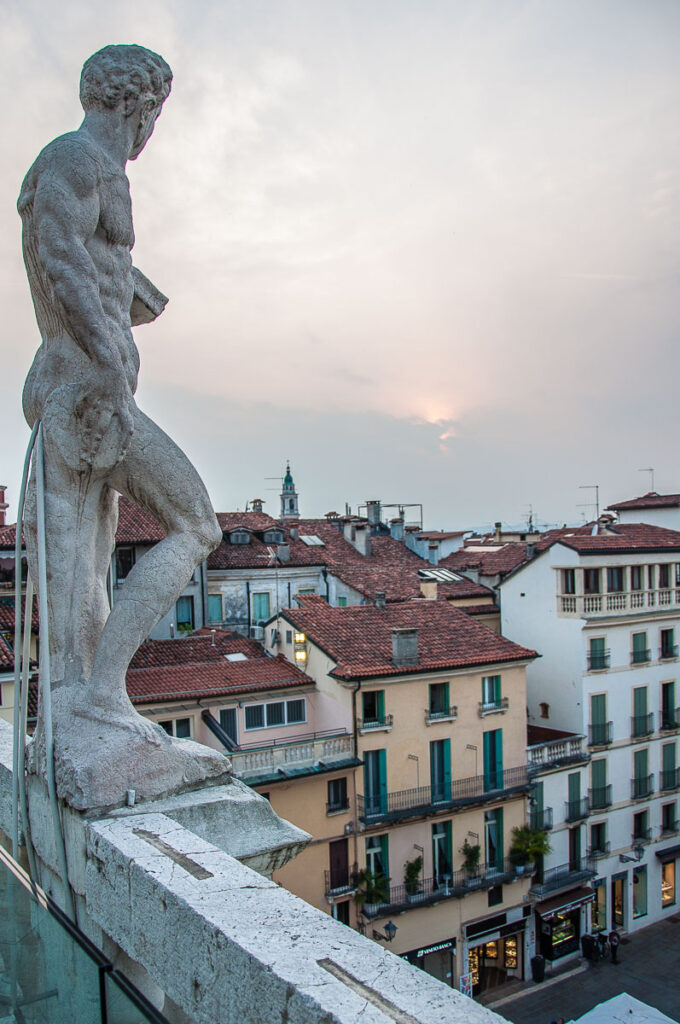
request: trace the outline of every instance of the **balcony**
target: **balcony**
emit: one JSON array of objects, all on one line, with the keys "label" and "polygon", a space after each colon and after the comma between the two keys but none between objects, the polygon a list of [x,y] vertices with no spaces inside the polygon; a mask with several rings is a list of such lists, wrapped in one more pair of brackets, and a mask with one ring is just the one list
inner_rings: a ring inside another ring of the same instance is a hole
[{"label": "balcony", "polygon": [[565,821],[570,823],[582,820],[588,816],[590,812],[589,797],[584,797],[579,799],[565,802]]},{"label": "balcony", "polygon": [[647,648],[648,649],[643,649],[633,650],[631,653],[630,660],[632,665],[646,664],[651,661],[651,650]]},{"label": "balcony", "polygon": [[654,777],[653,773],[643,777],[634,777],[631,781],[631,799],[634,800],[644,799],[652,795],[654,791]]},{"label": "balcony", "polygon": [[680,829],[680,822],[676,819],[673,819],[662,822],[660,830],[660,838],[664,838],[664,837],[677,834]]},{"label": "balcony", "polygon": [[635,829],[631,837],[631,843],[633,848],[650,843],[652,840],[652,829],[651,827]]},{"label": "balcony", "polygon": [[590,672],[607,670],[610,667],[611,653],[609,649],[603,651],[590,654],[587,655],[587,668]]},{"label": "balcony", "polygon": [[602,787],[593,788],[589,790],[589,797],[591,810],[602,810],[611,806],[612,802],[612,785],[609,784]]},{"label": "balcony", "polygon": [[662,660],[678,659],[679,649],[678,645],[664,645],[660,648],[659,655],[659,659]]},{"label": "balcony", "polygon": [[311,773],[319,769],[314,767],[322,761],[326,770],[336,764],[340,767],[355,758],[353,737],[345,731],[330,730],[307,734],[291,739],[270,742],[266,745],[241,745],[239,749],[229,753],[235,775],[246,782],[269,777],[279,778],[291,774],[301,774],[301,770],[308,769]]},{"label": "balcony", "polygon": [[458,710],[457,706],[445,708],[429,708],[424,711],[425,725],[431,725],[438,722],[449,722],[457,720]]},{"label": "balcony", "polygon": [[530,828],[534,830],[545,831],[550,831],[553,827],[553,807],[549,807],[541,809],[535,809],[530,811],[529,820]]},{"label": "balcony", "polygon": [[393,714],[387,714],[380,717],[374,718],[364,718],[359,720],[359,732],[363,734],[376,731],[391,731],[393,724]]},{"label": "balcony", "polygon": [[403,885],[390,887],[388,900],[381,903],[363,903],[362,914],[370,919],[404,912],[408,910],[431,905],[453,898],[461,899],[470,894],[491,888],[500,884],[507,884],[527,875],[525,869],[517,869],[507,857],[501,864],[481,865],[475,874],[470,874],[464,869],[454,872],[450,875],[442,875],[438,879],[430,878],[422,879],[419,883],[419,890],[415,892]]},{"label": "balcony", "polygon": [[368,826],[382,822],[387,822],[414,817],[436,814],[469,806],[483,804],[507,796],[526,791],[530,785],[525,765],[485,775],[451,781],[448,787],[443,785],[427,786],[413,789],[366,796],[361,795],[357,797],[359,820]]},{"label": "balcony", "polygon": [[622,614],[654,608],[680,609],[680,588],[658,589],[615,592],[603,594],[574,595],[564,594],[557,594],[557,607],[559,615],[586,618],[610,617],[613,615]]},{"label": "balcony", "polygon": [[545,769],[581,762],[587,762],[590,758],[590,754],[583,749],[584,736],[575,736],[530,746],[527,751],[529,773],[535,773]]},{"label": "balcony", "polygon": [[660,790],[666,792],[679,789],[680,787],[680,768],[675,768],[671,769],[665,769],[660,772]]},{"label": "balcony", "polygon": [[497,700],[489,702],[479,702],[478,707],[478,716],[483,718],[492,714],[505,713],[509,708],[509,697],[502,697]]},{"label": "balcony", "polygon": [[588,850],[587,857],[588,860],[597,860],[602,859],[610,855],[611,847],[610,841],[605,841],[607,842],[600,843]]},{"label": "balcony", "polygon": [[654,716],[652,712],[645,714],[631,717],[631,738],[639,738],[648,736],[654,732]]},{"label": "balcony", "polygon": [[589,746],[599,747],[611,744],[613,740],[613,723],[611,721],[603,723],[594,723],[589,726],[589,731],[588,742]]},{"label": "balcony", "polygon": [[541,899],[550,894],[560,890],[570,888],[595,876],[597,872],[590,867],[588,862],[584,857],[543,871],[543,879],[534,882],[530,891],[530,895],[537,899]]},{"label": "balcony", "polygon": [[662,709],[660,713],[660,723],[659,727],[660,731],[672,731],[680,729],[680,708],[676,709]]},{"label": "balcony", "polygon": [[324,874],[325,882],[325,893],[326,897],[329,902],[334,902],[344,897],[352,895],[356,892],[357,886],[354,880],[357,874],[358,866],[355,864],[351,872],[348,866],[340,870],[325,870]]}]

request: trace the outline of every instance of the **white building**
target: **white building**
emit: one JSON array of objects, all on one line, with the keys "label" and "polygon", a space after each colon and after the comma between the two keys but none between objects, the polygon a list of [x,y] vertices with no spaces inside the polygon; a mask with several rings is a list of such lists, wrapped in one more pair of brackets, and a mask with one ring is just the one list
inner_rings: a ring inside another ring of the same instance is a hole
[{"label": "white building", "polygon": [[526,670],[529,723],[585,735],[591,757],[586,788],[583,768],[568,774],[569,859],[591,855],[590,866],[596,872],[593,923],[608,929],[614,925],[629,931],[661,919],[677,909],[676,864],[680,851],[678,820],[678,735],[680,731],[678,641],[680,637],[680,533],[641,523],[555,530],[543,544],[538,544],[534,557],[517,568],[501,583],[502,631],[509,639],[535,647],[542,656]]}]

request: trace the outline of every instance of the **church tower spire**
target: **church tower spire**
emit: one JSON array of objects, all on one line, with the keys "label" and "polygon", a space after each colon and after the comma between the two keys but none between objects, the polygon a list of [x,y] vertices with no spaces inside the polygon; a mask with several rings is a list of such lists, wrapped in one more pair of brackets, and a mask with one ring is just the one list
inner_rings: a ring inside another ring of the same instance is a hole
[{"label": "church tower spire", "polygon": [[289,460],[286,465],[286,471],[283,483],[281,495],[281,516],[282,520],[294,520],[299,518],[298,495],[296,491],[290,468]]}]

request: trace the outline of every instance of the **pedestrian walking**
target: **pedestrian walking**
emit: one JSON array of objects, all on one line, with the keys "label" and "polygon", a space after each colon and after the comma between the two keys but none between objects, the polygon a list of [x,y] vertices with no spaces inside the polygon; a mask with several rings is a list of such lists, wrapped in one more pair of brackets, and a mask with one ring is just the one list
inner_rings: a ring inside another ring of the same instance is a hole
[{"label": "pedestrian walking", "polygon": [[610,933],[609,938],[609,942],[611,950],[612,963],[617,964],[619,963],[618,956],[618,949],[620,942],[620,937],[615,926]]}]

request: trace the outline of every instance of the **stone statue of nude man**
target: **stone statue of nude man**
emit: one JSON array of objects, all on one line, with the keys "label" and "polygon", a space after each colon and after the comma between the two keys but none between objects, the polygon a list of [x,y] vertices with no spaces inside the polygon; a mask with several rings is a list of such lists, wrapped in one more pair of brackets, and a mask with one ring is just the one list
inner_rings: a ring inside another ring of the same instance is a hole
[{"label": "stone statue of nude man", "polygon": [[[175,741],[135,712],[126,694],[125,677],[129,661],[157,621],[172,607],[198,565],[221,542],[221,532],[204,485],[186,456],[134,403],[140,359],[130,328],[155,319],[168,300],[132,265],[133,227],[126,163],[143,151],[171,88],[172,71],[160,56],[138,45],[107,46],[88,59],[82,70],[79,96],[86,115],[79,129],[55,139],[41,152],[23,181],[18,206],[23,224],[23,253],[42,342],[26,380],[23,403],[29,425],[41,420],[45,457],[46,558],[56,775],[59,794],[76,808],[121,803],[128,788],[148,797],[206,780],[224,781],[230,767],[225,757],[190,741]],[[134,565],[111,610],[105,583],[114,546],[119,493],[127,495],[159,520],[168,535]],[[26,536],[30,573],[37,580],[35,468],[26,507]],[[39,771],[41,725],[39,721],[34,759]]]}]

